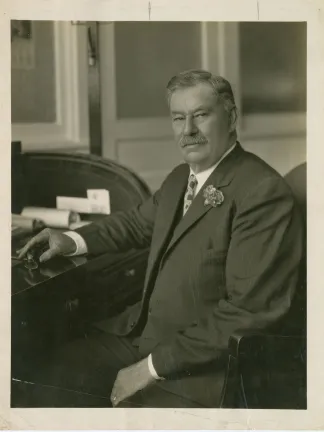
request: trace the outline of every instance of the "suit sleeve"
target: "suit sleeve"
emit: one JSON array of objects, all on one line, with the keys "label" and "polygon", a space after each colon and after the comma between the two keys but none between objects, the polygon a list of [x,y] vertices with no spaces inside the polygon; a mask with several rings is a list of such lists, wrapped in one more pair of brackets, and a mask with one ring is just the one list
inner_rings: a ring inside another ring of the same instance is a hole
[{"label": "suit sleeve", "polygon": [[127,211],[117,212],[89,225],[80,228],[74,231],[80,234],[86,243],[88,253],[96,255],[107,252],[121,252],[133,249],[142,249],[150,246],[154,223],[160,195],[160,190],[147,200],[147,201],[140,205]]},{"label": "suit sleeve", "polygon": [[220,301],[208,316],[203,317],[195,324],[175,334],[168,340],[159,344],[152,352],[152,361],[158,375],[167,378],[178,373],[188,373],[197,366],[217,361],[226,353],[230,336],[236,331],[260,331],[278,322],[289,310],[297,284],[304,243],[303,230],[299,213],[291,193],[282,179],[266,179],[237,204],[236,214],[233,220],[232,233],[226,261],[226,284],[228,296]]}]

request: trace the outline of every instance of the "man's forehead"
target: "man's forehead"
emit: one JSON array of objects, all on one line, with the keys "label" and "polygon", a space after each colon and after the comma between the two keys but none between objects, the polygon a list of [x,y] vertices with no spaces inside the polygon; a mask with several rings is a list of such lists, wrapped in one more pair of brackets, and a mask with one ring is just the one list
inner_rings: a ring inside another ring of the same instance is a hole
[{"label": "man's forehead", "polygon": [[208,84],[200,83],[194,86],[193,86],[176,89],[172,95],[170,101],[170,107],[171,111],[175,111],[179,109],[196,109],[200,106],[204,106],[209,107],[215,105],[217,100],[217,97],[214,92],[212,87]]}]

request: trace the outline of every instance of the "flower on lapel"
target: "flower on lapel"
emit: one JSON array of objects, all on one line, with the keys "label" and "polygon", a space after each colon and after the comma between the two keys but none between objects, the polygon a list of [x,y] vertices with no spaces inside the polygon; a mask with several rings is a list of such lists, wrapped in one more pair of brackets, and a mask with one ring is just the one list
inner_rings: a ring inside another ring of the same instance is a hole
[{"label": "flower on lapel", "polygon": [[212,185],[208,185],[203,191],[203,195],[205,199],[204,204],[205,206],[210,205],[214,207],[218,206],[222,204],[224,200],[224,196],[222,192],[218,189]]}]

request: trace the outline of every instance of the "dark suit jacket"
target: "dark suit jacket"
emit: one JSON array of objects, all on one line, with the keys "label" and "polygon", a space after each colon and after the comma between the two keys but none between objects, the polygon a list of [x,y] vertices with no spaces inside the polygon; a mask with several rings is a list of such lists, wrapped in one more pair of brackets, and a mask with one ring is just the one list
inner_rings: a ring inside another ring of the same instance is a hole
[{"label": "dark suit jacket", "polygon": [[[117,317],[97,324],[101,329],[120,335],[140,334],[139,349],[143,357],[151,353],[154,366],[158,374],[168,379],[159,384],[168,390],[195,400],[205,406],[217,406],[224,379],[224,364],[229,338],[234,331],[249,329],[257,331],[270,328],[280,322],[288,312],[296,289],[299,267],[304,248],[300,216],[291,192],[282,177],[258,157],[245,151],[239,145],[225,158],[210,176],[184,217],[180,218],[189,172],[188,164],[180,165],[168,176],[159,190],[145,203],[124,213],[116,213],[98,222],[77,230],[85,239],[90,253],[98,253],[150,247],[150,252],[142,300]],[[221,190],[225,201],[219,206],[204,205],[203,189],[208,185],[212,185]]]}]

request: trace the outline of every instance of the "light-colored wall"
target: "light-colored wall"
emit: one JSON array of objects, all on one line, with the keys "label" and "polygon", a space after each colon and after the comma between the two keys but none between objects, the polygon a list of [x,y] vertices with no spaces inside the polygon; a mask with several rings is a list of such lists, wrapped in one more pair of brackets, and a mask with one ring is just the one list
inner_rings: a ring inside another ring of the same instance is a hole
[{"label": "light-colored wall", "polygon": [[[239,127],[239,140],[245,149],[255,153],[284,175],[297,165],[306,160],[306,150],[305,115],[303,101],[306,68],[305,31],[301,26],[270,23],[261,23],[257,29],[254,24],[246,24],[241,27],[237,23],[227,26],[207,23],[205,30],[201,23],[116,23],[102,39],[102,44],[108,47],[100,52],[107,62],[107,70],[113,66],[114,71],[107,73],[102,69],[103,79],[110,74],[103,88],[103,123],[107,119],[103,135],[103,154],[116,160],[135,171],[148,183],[152,190],[157,189],[165,177],[181,160],[181,155],[173,140],[164,90],[168,79],[174,74],[184,69],[205,67],[230,79],[240,111],[244,110]],[[294,113],[287,113],[287,109],[295,109],[298,119],[294,121]],[[298,67],[297,80],[294,73]],[[251,39],[254,45],[250,52]],[[257,54],[260,49],[263,56]],[[262,118],[258,118],[261,109]],[[250,105],[247,110],[246,100]]]},{"label": "light-colored wall", "polygon": [[170,77],[182,70],[193,68],[199,68],[201,64],[201,44],[200,23],[180,22],[127,22],[115,24],[115,49],[116,81],[116,97],[117,119],[134,118],[147,118],[168,116],[168,110],[165,97],[165,86]]},{"label": "light-colored wall", "polygon": [[[107,26],[110,32],[101,34],[100,69],[102,81],[111,73],[114,78],[102,82],[103,142],[103,155],[116,160],[135,171],[147,181],[152,190],[158,188],[164,178],[182,159],[173,139],[164,92],[166,82],[172,74],[187,68],[205,66],[204,60],[216,70],[222,64],[226,64],[229,56],[236,52],[231,41],[220,48],[219,42],[221,33],[218,29],[207,32],[209,40],[201,29],[201,23],[152,23],[117,23]],[[35,67],[25,70],[12,68],[12,123],[43,123],[48,128],[50,123],[56,119],[55,78],[53,22],[33,22],[33,34],[35,45]],[[75,106],[86,107],[87,65],[86,27],[64,24],[60,29],[59,43],[61,47],[60,63],[64,66],[60,72],[60,80],[66,87],[62,93],[63,119],[73,116],[75,124],[85,125],[84,112],[82,118]],[[290,169],[306,160],[306,135],[292,126],[291,133],[272,133],[277,124],[273,122],[269,125],[261,126],[256,138],[244,132],[238,135],[244,148],[257,154],[282,174],[286,174]],[[236,77],[240,77],[239,61],[236,57],[237,67],[228,66],[225,76],[229,73],[239,101],[241,84]],[[63,150],[68,141],[64,135],[60,142],[55,138],[62,136],[56,133],[49,139],[48,150],[54,146]],[[105,105],[114,99],[115,118],[106,114]],[[46,147],[46,131],[37,142]],[[73,55],[66,55],[72,50],[61,48],[67,43],[67,47],[74,46]],[[75,131],[68,121],[67,131]],[[25,135],[18,135],[19,139],[26,143]],[[253,69],[257,78],[258,70],[257,63]],[[70,85],[77,79],[80,83],[74,87]],[[110,45],[108,53],[105,44],[108,40]],[[66,94],[70,95],[66,103],[63,98]],[[27,142],[35,143],[34,135]],[[274,89],[279,82],[273,82]],[[250,131],[253,135],[254,125]],[[108,68],[114,68],[114,73]]]},{"label": "light-colored wall", "polygon": [[12,56],[11,70],[12,74],[12,141],[21,141],[23,151],[89,151],[88,78],[87,74],[88,58],[87,35],[87,26],[75,25],[70,21],[32,21],[32,30],[30,39],[14,38],[11,44]]},{"label": "light-colored wall", "polygon": [[[146,139],[136,143],[132,140],[120,140],[118,144],[119,151],[118,156],[124,165],[139,173],[144,180],[149,184],[152,190],[156,190],[170,171],[181,162],[181,155],[171,136],[165,139],[157,140]],[[302,137],[283,138],[279,138],[248,140],[239,140],[245,150],[255,153],[269,164],[283,176],[296,166],[306,161],[306,140]]]},{"label": "light-colored wall", "polygon": [[26,68],[22,66],[18,67],[14,64],[11,70],[11,85],[12,119],[12,123],[44,123],[55,122],[56,118],[55,84],[54,43],[53,22],[49,21],[32,21],[32,36],[30,41],[24,41],[14,40],[11,46],[14,56],[16,48],[21,49],[16,45],[25,44],[32,44],[33,56],[32,64]]},{"label": "light-colored wall", "polygon": [[282,138],[262,139],[254,141],[246,140],[248,141],[242,141],[243,148],[256,154],[263,159],[279,172],[280,174],[285,175],[296,166],[306,161],[306,140],[302,137],[294,137],[292,138]]}]

